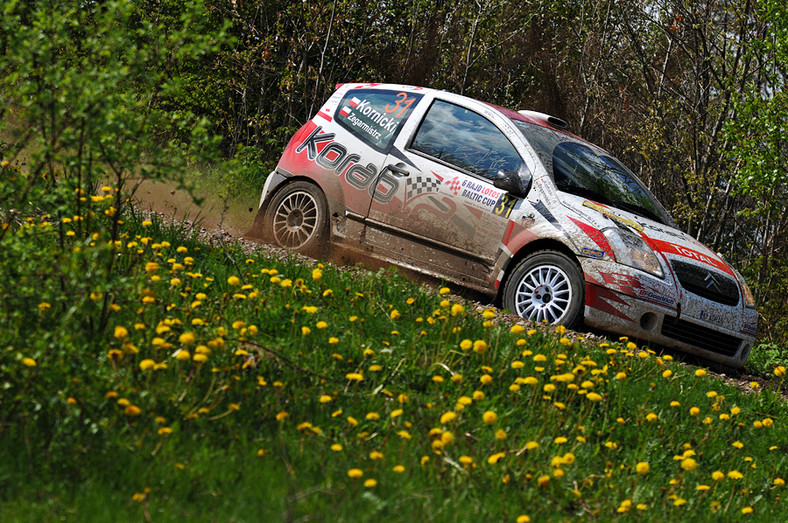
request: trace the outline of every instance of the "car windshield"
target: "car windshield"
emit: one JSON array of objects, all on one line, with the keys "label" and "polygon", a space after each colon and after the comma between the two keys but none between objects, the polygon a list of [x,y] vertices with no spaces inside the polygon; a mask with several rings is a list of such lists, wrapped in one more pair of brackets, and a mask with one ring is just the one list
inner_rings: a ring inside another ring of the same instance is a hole
[{"label": "car windshield", "polygon": [[599,203],[626,210],[675,228],[675,223],[665,209],[635,175],[604,150],[563,133],[551,130],[539,125],[515,121],[521,132],[536,151],[547,170],[552,175],[558,190],[593,200]]}]

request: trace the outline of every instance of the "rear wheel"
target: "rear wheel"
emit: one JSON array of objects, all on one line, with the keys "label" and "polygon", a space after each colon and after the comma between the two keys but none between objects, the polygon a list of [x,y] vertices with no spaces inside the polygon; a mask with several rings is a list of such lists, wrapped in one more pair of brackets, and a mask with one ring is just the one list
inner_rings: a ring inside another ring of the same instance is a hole
[{"label": "rear wheel", "polygon": [[518,264],[508,279],[503,291],[503,306],[517,315],[534,321],[573,327],[578,326],[582,321],[582,313],[584,289],[581,271],[573,261],[561,253],[550,251],[539,251],[527,257]]},{"label": "rear wheel", "polygon": [[266,235],[278,246],[305,254],[316,255],[322,255],[328,251],[329,238],[328,221],[328,208],[322,191],[311,183],[300,181],[288,185],[277,193],[268,209],[264,226]]}]

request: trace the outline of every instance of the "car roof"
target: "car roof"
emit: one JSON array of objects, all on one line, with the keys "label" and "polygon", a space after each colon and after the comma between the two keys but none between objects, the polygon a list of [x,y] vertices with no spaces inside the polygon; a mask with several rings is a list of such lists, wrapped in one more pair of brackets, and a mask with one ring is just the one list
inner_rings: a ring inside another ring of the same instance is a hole
[{"label": "car roof", "polygon": [[576,138],[573,134],[566,131],[567,124],[562,120],[554,116],[539,112],[526,110],[517,111],[494,104],[449,91],[417,86],[383,83],[337,83],[335,87],[337,89],[347,85],[349,89],[372,88],[413,91],[418,92],[447,94],[453,97],[463,98],[470,101],[483,104],[494,109],[511,120],[534,124],[549,128]]}]

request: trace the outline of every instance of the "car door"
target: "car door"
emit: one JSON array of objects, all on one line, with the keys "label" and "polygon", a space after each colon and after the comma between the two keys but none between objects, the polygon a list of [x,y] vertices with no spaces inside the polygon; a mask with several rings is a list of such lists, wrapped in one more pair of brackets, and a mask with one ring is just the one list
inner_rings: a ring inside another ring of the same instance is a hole
[{"label": "car door", "polygon": [[366,241],[374,246],[395,251],[421,265],[432,265],[435,273],[445,273],[445,264],[450,263],[467,277],[480,278],[479,270],[483,268],[487,279],[507,228],[511,211],[520,199],[494,186],[493,180],[500,170],[518,171],[523,165],[522,159],[502,130],[487,117],[465,106],[442,99],[434,99],[419,125],[411,133],[400,135],[384,164],[387,176],[397,180],[397,188],[385,198],[373,197],[367,221]]}]

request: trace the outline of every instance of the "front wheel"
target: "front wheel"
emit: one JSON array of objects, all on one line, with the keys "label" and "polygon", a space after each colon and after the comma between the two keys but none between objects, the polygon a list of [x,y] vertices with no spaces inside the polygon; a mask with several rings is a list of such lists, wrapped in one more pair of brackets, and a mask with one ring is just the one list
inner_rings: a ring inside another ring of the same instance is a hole
[{"label": "front wheel", "polygon": [[328,209],[325,198],[319,188],[308,182],[299,181],[289,184],[276,194],[268,210],[264,226],[266,235],[278,246],[305,254],[316,255],[322,255],[328,251],[329,236],[328,225]]},{"label": "front wheel", "polygon": [[527,257],[517,265],[505,284],[503,294],[503,306],[517,315],[534,321],[563,325],[567,327],[577,327],[582,321],[582,312],[584,292],[582,273],[576,264],[566,256],[560,253],[551,251],[539,251]]}]

